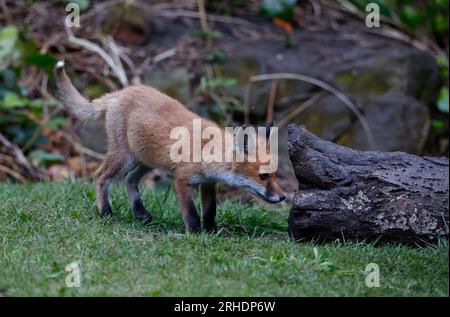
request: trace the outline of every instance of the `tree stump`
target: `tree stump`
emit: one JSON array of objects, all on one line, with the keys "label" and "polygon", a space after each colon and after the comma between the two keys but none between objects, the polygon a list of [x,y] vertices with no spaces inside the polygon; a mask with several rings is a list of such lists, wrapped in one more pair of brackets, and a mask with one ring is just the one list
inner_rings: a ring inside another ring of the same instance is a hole
[{"label": "tree stump", "polygon": [[435,242],[440,237],[448,239],[449,197],[449,158],[421,157],[401,152],[358,151],[323,140],[309,132],[304,126],[289,125],[288,130],[289,153],[300,188],[295,194],[288,222],[288,230],[293,238],[319,241],[342,240],[355,240],[413,243]]}]

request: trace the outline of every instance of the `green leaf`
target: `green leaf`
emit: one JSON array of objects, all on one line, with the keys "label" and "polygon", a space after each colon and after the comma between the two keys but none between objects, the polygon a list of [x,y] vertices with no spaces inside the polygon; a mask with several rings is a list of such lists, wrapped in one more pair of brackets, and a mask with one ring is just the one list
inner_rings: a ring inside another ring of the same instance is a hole
[{"label": "green leaf", "polygon": [[222,33],[218,31],[210,29],[206,29],[208,30],[200,30],[192,31],[189,35],[196,38],[200,38],[204,40],[209,39],[215,39],[220,38],[222,37]]},{"label": "green leaf", "polygon": [[215,78],[209,80],[204,77],[202,77],[199,86],[195,89],[195,94],[203,93],[209,89],[215,89],[234,86],[237,84],[237,80],[234,78],[223,77]]},{"label": "green leaf", "polygon": [[449,21],[448,17],[448,13],[447,11],[447,15],[438,15],[434,17],[433,25],[434,31],[440,34],[442,34],[446,32],[448,32],[448,27]]},{"label": "green leaf", "polygon": [[314,256],[316,260],[319,259],[319,254],[318,249],[319,248],[315,247],[313,249]]},{"label": "green leaf", "polygon": [[20,96],[14,92],[10,91],[7,91],[4,96],[1,104],[2,108],[9,109],[17,107],[22,107],[28,105],[29,101],[28,99]]},{"label": "green leaf", "polygon": [[80,11],[83,11],[89,8],[90,4],[90,1],[88,0],[69,0],[71,1],[66,0],[66,3],[73,3],[78,5],[80,9]]},{"label": "green leaf", "polygon": [[413,6],[407,5],[403,7],[401,12],[400,15],[404,23],[413,28],[417,28],[419,26],[423,23],[422,14],[420,11],[416,10]]},{"label": "green leaf", "polygon": [[62,126],[67,123],[67,119],[66,118],[58,117],[53,119],[52,119],[45,124],[45,127],[53,131],[56,131],[60,129],[61,127]]},{"label": "green leaf", "polygon": [[449,91],[448,87],[442,87],[439,93],[437,104],[437,107],[441,112],[449,114]]},{"label": "green leaf", "polygon": [[220,50],[214,50],[214,51],[209,54],[208,54],[207,58],[209,62],[223,64],[225,61],[227,57],[226,53]]},{"label": "green leaf", "polygon": [[34,100],[30,100],[29,105],[31,108],[35,108],[39,109],[43,107],[46,102],[46,100],[42,99],[32,99]]},{"label": "green leaf", "polygon": [[224,77],[220,78],[215,78],[208,81],[208,86],[212,88],[223,87],[229,87],[234,86],[237,84],[237,80],[234,78],[229,78]]},{"label": "green leaf", "polygon": [[49,99],[44,99],[39,98],[35,99],[29,100],[28,104],[30,108],[38,109],[42,109],[44,105],[51,107],[56,105],[56,101]]},{"label": "green leaf", "polygon": [[[2,87],[0,87],[1,89],[5,89],[14,90],[17,88],[17,79],[15,74],[13,70],[9,68],[4,68],[6,69],[0,70],[0,82],[2,83]],[[3,98],[3,94],[0,94],[0,98]]]},{"label": "green leaf", "polygon": [[292,21],[293,17],[293,9],[296,4],[297,0],[262,0],[260,7],[260,13],[265,16],[272,18],[279,18],[285,21]]},{"label": "green leaf", "polygon": [[443,120],[437,119],[433,119],[431,123],[432,123],[432,129],[436,131],[441,131],[445,126],[445,124]]},{"label": "green leaf", "polygon": [[274,17],[281,13],[283,10],[283,6],[282,1],[278,0],[263,0],[261,4],[261,8],[260,9],[262,14],[270,17]]},{"label": "green leaf", "polygon": [[35,67],[41,68],[47,70],[51,70],[52,67],[56,64],[57,60],[51,55],[46,53],[44,54],[37,52],[34,53],[25,57],[24,60],[27,64],[37,66]]},{"label": "green leaf", "polygon": [[15,47],[18,40],[18,31],[16,27],[14,26],[8,26],[0,29],[0,69],[1,69],[8,63],[8,59],[7,57],[13,53]]},{"label": "green leaf", "polygon": [[36,150],[29,153],[28,158],[33,161],[37,161],[38,164],[48,164],[53,163],[60,162],[64,160],[64,158],[60,153],[54,152],[48,152],[41,150]]},{"label": "green leaf", "polygon": [[442,54],[443,55],[440,55],[436,56],[436,61],[440,69],[441,76],[444,78],[448,78],[449,74],[449,64],[448,57]]}]

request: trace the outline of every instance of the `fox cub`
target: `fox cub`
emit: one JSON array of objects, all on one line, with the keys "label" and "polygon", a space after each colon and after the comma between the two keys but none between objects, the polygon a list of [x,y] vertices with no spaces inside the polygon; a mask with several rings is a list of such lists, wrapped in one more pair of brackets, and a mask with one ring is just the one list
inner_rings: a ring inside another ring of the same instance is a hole
[{"label": "fox cub", "polygon": [[[188,130],[192,139],[193,132],[193,121],[201,118],[201,129],[216,128],[226,133],[213,122],[200,117],[172,98],[151,87],[142,85],[130,86],[119,91],[108,93],[97,99],[89,101],[78,92],[66,74],[64,68],[64,62],[60,61],[55,67],[56,84],[63,103],[70,113],[79,120],[104,119],[108,146],[106,158],[96,172],[95,181],[96,203],[102,216],[112,216],[112,210],[108,198],[108,190],[112,181],[117,178],[126,175],[126,186],[129,202],[135,218],[149,222],[153,219],[151,213],[145,209],[139,194],[138,185],[143,176],[153,168],[161,168],[173,174],[173,184],[178,205],[188,232],[200,231],[201,225],[193,200],[193,185],[200,185],[203,229],[207,231],[215,230],[216,202],[217,183],[221,182],[233,187],[242,189],[271,203],[277,203],[285,198],[277,184],[274,173],[261,173],[261,163],[257,158],[255,162],[244,161],[208,162],[204,160],[198,161],[180,162],[172,159],[170,153],[175,141],[170,137],[173,127],[182,127]],[[245,145],[238,144],[233,151],[249,151]],[[268,145],[258,138],[257,143]],[[202,147],[206,141],[201,140]]]}]

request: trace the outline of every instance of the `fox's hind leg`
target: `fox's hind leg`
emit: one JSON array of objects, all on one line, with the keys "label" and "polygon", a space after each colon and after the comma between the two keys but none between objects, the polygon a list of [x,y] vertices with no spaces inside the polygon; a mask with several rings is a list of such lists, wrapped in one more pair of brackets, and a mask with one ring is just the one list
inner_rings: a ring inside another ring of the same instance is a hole
[{"label": "fox's hind leg", "polygon": [[141,179],[152,169],[142,164],[140,164],[129,173],[126,179],[126,187],[128,195],[129,202],[135,218],[142,220],[145,222],[150,222],[152,219],[150,212],[146,210],[143,204],[140,196],[138,187]]},{"label": "fox's hind leg", "polygon": [[110,185],[114,179],[123,175],[135,166],[135,161],[129,155],[122,153],[116,152],[107,154],[106,158],[96,172],[94,181],[96,194],[96,200],[99,211],[104,218],[112,215],[112,210],[108,198]]},{"label": "fox's hind leg", "polygon": [[217,184],[213,183],[205,183],[200,185],[200,192],[202,211],[203,225],[203,229],[208,232],[215,231],[216,227],[215,216],[216,218],[216,200]]},{"label": "fox's hind leg", "polygon": [[186,179],[175,175],[173,182],[177,200],[186,228],[187,232],[198,232],[200,229],[200,219],[197,213],[195,205],[193,199],[193,190]]}]

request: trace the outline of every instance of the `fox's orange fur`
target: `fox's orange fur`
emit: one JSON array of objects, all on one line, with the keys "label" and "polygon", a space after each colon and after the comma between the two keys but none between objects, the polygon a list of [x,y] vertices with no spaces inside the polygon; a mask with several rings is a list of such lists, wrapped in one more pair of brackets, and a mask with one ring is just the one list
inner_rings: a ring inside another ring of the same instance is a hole
[{"label": "fox's orange fur", "polygon": [[[169,137],[173,127],[186,127],[193,136],[192,126],[193,120],[200,117],[189,110],[176,100],[149,86],[132,86],[110,93],[89,102],[77,91],[65,73],[63,62],[58,62],[55,71],[57,86],[63,102],[71,114],[82,121],[104,118],[107,135],[108,149],[105,160],[96,172],[95,185],[97,205],[102,215],[109,216],[112,212],[108,199],[108,188],[114,178],[127,174],[126,183],[130,204],[135,217],[149,222],[152,218],[150,213],[144,208],[138,192],[139,180],[152,168],[160,168],[172,173],[176,197],[188,232],[200,230],[200,222],[192,198],[192,185],[196,183],[200,184],[200,189],[203,213],[203,227],[207,230],[213,230],[215,226],[216,200],[216,182],[223,182],[233,186],[240,187],[273,203],[285,199],[276,183],[274,173],[267,175],[260,175],[259,171],[260,163],[243,162],[213,163],[181,162],[175,163],[169,155],[171,146],[176,142]],[[202,128],[217,126],[214,122],[201,118]]]}]

